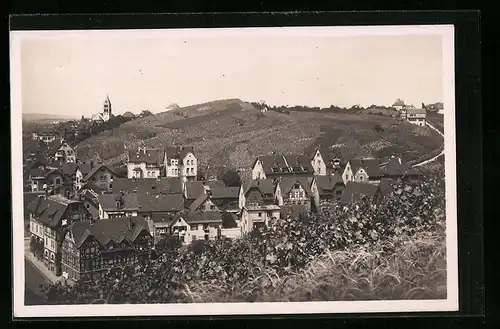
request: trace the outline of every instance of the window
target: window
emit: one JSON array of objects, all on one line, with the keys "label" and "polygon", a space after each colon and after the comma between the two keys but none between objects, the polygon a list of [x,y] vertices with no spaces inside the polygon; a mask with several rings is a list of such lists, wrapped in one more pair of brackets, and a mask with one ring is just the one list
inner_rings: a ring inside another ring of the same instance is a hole
[{"label": "window", "polygon": [[214,210],[215,209],[215,205],[210,205],[210,210]]},{"label": "window", "polygon": [[199,227],[195,224],[193,225],[191,225],[191,230],[197,230],[198,228]]},{"label": "window", "polygon": [[192,241],[196,241],[196,235],[192,235]]},{"label": "window", "polygon": [[60,178],[56,178],[55,180],[55,184],[58,185],[60,185]]},{"label": "window", "polygon": [[260,218],[262,217],[262,213],[259,212],[258,215],[259,219]]}]

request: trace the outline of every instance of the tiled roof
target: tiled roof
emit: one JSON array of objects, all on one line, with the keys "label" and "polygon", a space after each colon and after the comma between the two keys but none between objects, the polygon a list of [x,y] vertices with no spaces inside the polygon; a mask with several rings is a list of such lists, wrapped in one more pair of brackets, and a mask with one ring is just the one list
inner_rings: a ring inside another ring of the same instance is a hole
[{"label": "tiled roof", "polygon": [[404,106],[405,104],[403,100],[399,99],[398,99],[394,102],[393,106]]},{"label": "tiled roof", "polygon": [[240,187],[213,187],[215,188],[210,188],[211,198],[214,199],[238,199],[239,195]]},{"label": "tiled roof", "polygon": [[109,171],[113,174],[115,174],[113,168],[103,164],[98,164],[98,165],[91,169],[89,173],[82,179],[85,181],[87,181],[91,179],[94,175],[97,172],[101,169],[104,168]]},{"label": "tiled roof", "polygon": [[161,152],[157,149],[139,149],[135,150],[128,150],[128,161],[131,163],[144,163],[154,165],[158,165],[160,164],[162,159],[161,154]]},{"label": "tiled roof", "polygon": [[93,191],[98,194],[99,194],[106,189],[105,188],[100,186],[97,184],[91,181],[87,181],[82,187],[82,189],[89,189]]},{"label": "tiled roof", "polygon": [[[135,194],[123,194],[125,195],[117,194],[111,194],[105,193],[107,194],[99,194],[98,199],[99,199],[99,203],[104,210],[115,210],[113,211],[122,210],[139,210],[138,196]],[[122,204],[118,210],[117,201],[122,201]]]},{"label": "tiled roof", "polygon": [[302,187],[308,196],[311,196],[312,192],[311,190],[312,178],[304,178],[300,177],[296,178],[289,177],[285,177],[281,179],[279,183],[281,191],[283,195],[287,195],[291,190],[296,183],[299,183]]},{"label": "tiled roof", "polygon": [[79,166],[78,164],[74,163],[63,163],[62,168],[62,172],[64,176],[73,176],[76,172],[76,171]]},{"label": "tiled roof", "polygon": [[79,168],[81,172],[84,177],[91,171],[91,164],[87,162],[88,163],[82,163],[78,164],[78,168]]},{"label": "tiled roof", "polygon": [[346,184],[346,187],[339,202],[345,204],[350,204],[354,197],[364,196],[369,198],[373,198],[375,196],[379,186],[373,185],[375,184],[353,182],[351,181]]},{"label": "tiled roof", "polygon": [[334,189],[337,184],[342,185],[344,185],[342,178],[339,174],[333,174],[335,175],[316,176],[316,183],[321,194],[321,191],[330,191]]},{"label": "tiled roof", "polygon": [[406,113],[409,114],[426,114],[426,110],[424,109],[412,108],[408,108],[407,110],[406,108]]},{"label": "tiled roof", "polygon": [[194,154],[194,148],[190,146],[179,146],[175,147],[169,146],[165,148],[165,152],[167,157],[167,159],[175,159],[182,160],[189,152]]},{"label": "tiled roof", "polygon": [[261,179],[259,180],[251,180],[247,181],[244,185],[244,193],[246,196],[250,189],[256,188],[257,189],[263,194],[265,195],[269,195],[273,196],[274,194],[274,184],[272,180],[273,179]]},{"label": "tiled roof", "polygon": [[195,199],[199,197],[200,195],[204,194],[204,187],[202,183],[198,181],[193,181],[195,182],[186,182],[186,187],[185,185],[186,191],[186,198],[189,199]]},{"label": "tiled roof", "polygon": [[29,173],[29,176],[33,179],[38,178],[45,179],[49,177],[49,175],[54,174],[61,174],[60,170],[56,169],[39,167],[41,168],[32,169]]},{"label": "tiled roof", "polygon": [[43,223],[51,227],[55,227],[59,225],[62,217],[64,214],[69,204],[78,203],[80,201],[70,200],[58,195],[34,199],[27,207],[29,212],[33,213],[34,216]]},{"label": "tiled roof", "polygon": [[141,216],[137,217],[128,217],[109,219],[101,219],[94,222],[74,222],[69,228],[73,235],[78,249],[86,239],[87,237],[92,236],[104,247],[111,241],[112,241],[118,244],[124,241],[124,240],[132,244],[142,231],[145,231],[150,234],[148,226],[145,220]]},{"label": "tiled roof", "polygon": [[255,161],[256,163],[259,159],[266,175],[278,174],[282,175],[298,173],[313,173],[314,171],[311,165],[310,160],[306,155],[267,155],[258,157]]},{"label": "tiled roof", "polygon": [[175,212],[180,211],[184,209],[184,200],[182,194],[156,195],[142,194],[138,194],[137,196],[139,204],[139,212]]},{"label": "tiled roof", "polygon": [[179,215],[181,217],[189,224],[204,223],[213,223],[222,224],[222,213],[219,211],[196,211],[194,212],[189,212],[185,214]]},{"label": "tiled roof", "polygon": [[363,168],[366,172],[369,177],[373,177],[375,178],[384,176],[381,170],[377,159],[352,159],[351,161],[350,159],[351,168],[354,175],[360,168]]},{"label": "tiled roof", "polygon": [[218,188],[222,188],[226,187],[225,183],[222,181],[217,180],[213,180],[211,181],[207,181],[206,184],[209,188],[210,189]]},{"label": "tiled roof", "polygon": [[194,211],[198,209],[208,198],[209,196],[206,194],[204,193],[200,195],[189,205],[189,210]]},{"label": "tiled roof", "polygon": [[383,169],[383,173],[387,176],[391,177],[395,177],[407,175],[418,175],[419,173],[415,170],[407,163],[403,163],[400,158],[396,157],[390,159],[388,165]]},{"label": "tiled roof", "polygon": [[113,193],[118,193],[122,192],[127,193],[137,193],[142,194],[146,193],[153,194],[182,194],[182,183],[180,179],[176,178],[163,178],[138,178],[134,179],[120,178],[115,178],[113,181],[113,185],[112,187]]}]

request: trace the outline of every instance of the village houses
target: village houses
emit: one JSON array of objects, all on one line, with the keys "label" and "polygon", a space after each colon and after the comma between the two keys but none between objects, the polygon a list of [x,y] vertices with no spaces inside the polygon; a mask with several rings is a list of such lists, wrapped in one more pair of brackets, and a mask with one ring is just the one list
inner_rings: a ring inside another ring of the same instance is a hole
[{"label": "village houses", "polygon": [[85,282],[98,279],[104,274],[128,265],[134,266],[138,264],[144,265],[148,263],[154,246],[153,239],[149,232],[147,222],[140,217],[127,217],[112,219],[104,219],[97,221],[75,222],[71,224],[65,232],[61,248],[62,276],[74,282],[81,280]]},{"label": "village houses", "polygon": [[319,146],[318,148],[314,148],[312,152],[310,153],[311,165],[313,167],[315,174],[320,176],[323,175],[327,175],[327,166],[323,157],[320,151],[320,150]]},{"label": "village houses", "polygon": [[184,183],[178,178],[159,177],[155,179],[143,178],[134,178],[130,179],[126,178],[115,178],[113,181],[112,191],[114,194],[123,193],[153,194],[182,194],[184,189]]},{"label": "village houses", "polygon": [[280,206],[277,205],[279,198],[279,192],[280,190],[278,182],[274,183],[272,179],[260,179],[256,180],[252,180],[241,185],[240,189],[239,206],[241,210],[241,221],[240,225],[244,234],[260,226],[267,226],[271,220],[275,219],[276,220],[280,219]]},{"label": "village houses", "polygon": [[128,155],[127,162],[127,179],[138,178],[155,178],[160,177],[162,156],[160,150],[157,149],[139,148],[136,150],[128,150],[127,155]]},{"label": "village houses", "polygon": [[342,178],[347,187],[347,182],[351,181],[355,182],[364,183],[378,184],[384,175],[381,170],[377,159],[373,158],[355,158],[357,159],[352,159],[348,162],[342,175]]},{"label": "village houses", "polygon": [[49,144],[49,149],[47,153],[52,160],[61,162],[66,163],[77,163],[76,151],[72,148],[68,142],[62,139],[57,139]]},{"label": "village houses", "polygon": [[59,195],[55,195],[41,198],[36,198],[29,204],[28,209],[30,216],[30,233],[31,237],[30,244],[30,248],[40,259],[43,258],[43,262],[46,268],[56,275],[61,275],[61,246],[65,229],[74,222],[81,221],[85,221],[90,219],[89,214],[81,202],[74,200],[69,200]]},{"label": "village houses", "polygon": [[44,130],[46,131],[37,132],[33,132],[32,135],[33,140],[38,140],[43,142],[47,144],[49,144],[56,140],[57,136],[56,132]]},{"label": "village houses", "polygon": [[90,170],[88,174],[82,180],[83,184],[90,182],[98,186],[102,189],[107,191],[111,191],[114,178],[116,178],[116,174],[115,169],[111,167],[103,164],[98,164]]},{"label": "village houses", "polygon": [[60,169],[57,169],[45,167],[42,166],[31,170],[28,172],[27,183],[29,187],[32,192],[41,191],[45,191],[50,194],[59,187],[63,185],[64,180],[63,175]]},{"label": "village houses", "polygon": [[343,193],[345,186],[344,182],[340,174],[334,174],[327,176],[317,176],[316,181],[320,203],[325,202],[334,202],[339,201]]},{"label": "village houses", "polygon": [[180,146],[176,147],[166,147],[165,150],[164,161],[166,177],[178,177],[185,181],[196,181],[197,176],[198,172],[198,168],[197,159],[194,153],[194,149],[191,147],[185,147]]},{"label": "village houses", "polygon": [[310,178],[302,177],[297,178],[291,177],[285,177],[287,178],[282,178],[277,186],[278,194],[277,192],[278,205],[290,206],[295,205],[302,206],[307,212],[311,212],[314,208],[315,210],[319,204],[319,196],[315,177]]}]

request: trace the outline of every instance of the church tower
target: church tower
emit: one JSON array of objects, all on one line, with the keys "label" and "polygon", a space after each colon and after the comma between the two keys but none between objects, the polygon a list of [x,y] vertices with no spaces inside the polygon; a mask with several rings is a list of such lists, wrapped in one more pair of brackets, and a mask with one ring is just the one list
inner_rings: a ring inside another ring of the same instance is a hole
[{"label": "church tower", "polygon": [[112,109],[110,100],[108,95],[106,95],[106,98],[103,105],[103,111],[102,115],[105,122],[110,120],[109,119],[111,118],[112,114]]}]

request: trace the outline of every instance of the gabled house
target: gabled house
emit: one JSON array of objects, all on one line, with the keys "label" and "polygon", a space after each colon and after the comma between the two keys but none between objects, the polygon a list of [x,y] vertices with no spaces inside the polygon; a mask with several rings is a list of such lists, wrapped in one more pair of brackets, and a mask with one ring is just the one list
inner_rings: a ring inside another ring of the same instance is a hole
[{"label": "gabled house", "polygon": [[379,164],[377,159],[371,158],[373,159],[352,159],[348,162],[342,175],[342,180],[343,178],[345,184],[350,181],[364,183],[369,183],[378,184],[380,180],[384,175],[380,168]]},{"label": "gabled house", "polygon": [[128,150],[127,155],[127,178],[131,179],[134,178],[156,178],[160,176],[162,158],[160,150],[157,149],[139,148],[136,150]]},{"label": "gabled house", "polygon": [[193,147],[188,147],[179,146],[175,147],[166,147],[164,157],[165,172],[167,177],[178,177],[185,181],[195,181],[198,173],[198,165],[196,156],[195,156]]},{"label": "gabled house", "polygon": [[98,195],[99,207],[99,218],[102,219],[115,218],[127,216],[138,216],[139,206],[138,198],[137,194],[113,194],[105,193]]},{"label": "gabled house", "polygon": [[111,191],[114,178],[116,178],[116,174],[112,167],[102,164],[98,164],[97,166],[93,167],[87,175],[83,179],[82,183],[92,182],[100,187],[105,190]]},{"label": "gabled house", "polygon": [[319,204],[319,196],[315,178],[307,178],[301,177],[297,178],[291,177],[282,178],[279,183],[280,195],[278,198],[278,204],[287,206],[294,205],[302,205],[310,213],[314,207],[315,210]]},{"label": "gabled house", "polygon": [[48,153],[49,157],[55,161],[59,161],[69,163],[76,163],[77,159],[75,150],[71,146],[68,142],[62,139],[57,139],[50,143]]},{"label": "gabled house", "polygon": [[404,107],[400,112],[401,114],[401,119],[415,125],[420,126],[425,126],[426,124],[427,112],[425,109],[411,108]]},{"label": "gabled house", "polygon": [[403,109],[404,106],[405,108],[405,104],[404,101],[398,98],[393,104],[392,107],[399,111]]},{"label": "gabled house", "polygon": [[170,220],[169,227],[165,231],[166,233],[158,233],[161,234],[171,234],[179,238],[183,244],[188,244],[198,240],[214,240],[224,236],[234,238],[241,236],[241,228],[235,227],[235,215],[226,212],[212,211],[196,211],[194,212],[187,212],[179,214]]},{"label": "gabled house", "polygon": [[151,232],[153,232],[153,236],[156,238],[156,232],[164,232],[168,231],[168,228],[173,217],[184,210],[184,202],[182,194],[161,194],[157,195],[145,194],[137,194],[139,206],[139,210],[138,214],[144,218],[148,223]]},{"label": "gabled house", "polygon": [[239,205],[241,210],[241,221],[240,225],[244,233],[250,232],[250,231],[259,226],[265,225],[267,226],[272,219],[280,219],[280,208],[277,204],[276,191],[279,191],[279,183],[275,183],[270,179],[259,179],[257,180],[252,180],[243,184],[240,189]]},{"label": "gabled house", "polygon": [[240,187],[217,187],[213,188],[206,188],[204,193],[199,195],[189,206],[189,210],[194,211],[214,211],[227,212],[237,214],[240,212],[239,203],[239,197]]},{"label": "gabled house", "polygon": [[91,189],[82,189],[77,192],[76,199],[82,202],[84,206],[89,212],[91,216],[91,218],[95,220],[100,218],[99,203],[99,194],[94,191]]},{"label": "gabled house", "polygon": [[77,190],[81,189],[84,181],[84,176],[85,178],[92,169],[92,163],[88,162],[84,162],[86,163],[78,163],[76,169],[74,177],[74,185],[76,190]]},{"label": "gabled house", "polygon": [[58,276],[61,275],[61,246],[66,228],[74,222],[90,220],[90,215],[83,205],[81,201],[70,200],[58,195],[40,198],[36,198],[29,204],[28,209],[30,216],[30,230],[31,236],[30,249],[37,257],[42,258],[45,266],[53,273]]},{"label": "gabled house", "polygon": [[407,163],[402,162],[401,158],[397,157],[392,157],[387,164],[382,170],[384,177],[392,179],[412,180],[419,179],[421,176],[419,172],[413,168]]},{"label": "gabled house", "polygon": [[313,166],[314,172],[315,174],[320,176],[327,175],[327,167],[324,159],[321,152],[320,147],[315,147],[310,153],[309,151],[309,156],[311,163],[312,168]]},{"label": "gabled house", "polygon": [[153,238],[150,233],[146,221],[140,217],[124,217],[126,218],[105,219],[94,222],[76,222],[70,225],[65,232],[62,247],[62,275],[66,278],[75,282],[81,280],[85,282],[99,279],[109,271],[120,271],[126,266],[144,265],[149,261],[154,244]]},{"label": "gabled house", "polygon": [[348,181],[342,196],[338,203],[343,204],[350,204],[361,201],[364,198],[375,204],[381,200],[382,196],[378,186],[373,184],[357,182],[352,181]]},{"label": "gabled house", "polygon": [[332,202],[339,201],[341,197],[345,187],[345,185],[341,175],[337,174],[333,174],[335,175],[316,177],[316,184],[317,184],[320,203],[323,202]]},{"label": "gabled house", "polygon": [[58,169],[49,168],[45,167],[39,167],[28,172],[28,184],[30,187],[32,192],[39,191],[47,191],[49,194],[56,189],[63,185],[64,181],[62,172]]},{"label": "gabled house", "polygon": [[304,155],[275,155],[259,156],[254,162],[252,166],[252,179],[276,179],[280,177],[286,177],[290,176],[301,177],[312,177],[314,174],[314,168],[312,167],[310,159]]},{"label": "gabled house", "polygon": [[114,193],[127,193],[150,194],[154,195],[157,194],[183,194],[183,182],[177,178],[171,178],[159,177],[155,179],[141,178],[126,179],[128,178],[116,178],[113,180],[112,191]]}]

